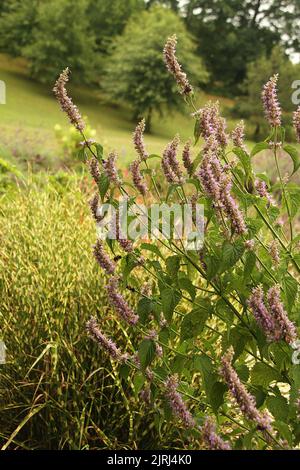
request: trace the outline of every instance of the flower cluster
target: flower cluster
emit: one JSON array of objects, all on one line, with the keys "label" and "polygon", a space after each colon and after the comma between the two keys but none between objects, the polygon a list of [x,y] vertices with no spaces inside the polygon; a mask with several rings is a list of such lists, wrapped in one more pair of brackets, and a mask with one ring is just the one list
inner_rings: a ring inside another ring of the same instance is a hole
[{"label": "flower cluster", "polygon": [[240,121],[232,132],[231,134],[231,138],[234,145],[235,146],[242,149],[244,151],[248,154],[248,151],[246,146],[244,142],[245,134],[245,127],[243,119],[242,121]]},{"label": "flower cluster", "polygon": [[256,407],[255,399],[245,388],[232,365],[232,361],[234,353],[232,346],[223,356],[221,359],[221,364],[222,364],[220,372],[226,383],[232,396],[235,400],[243,414],[249,419],[257,423],[259,430],[271,430],[271,421],[269,416],[265,413],[260,412]]},{"label": "flower cluster", "polygon": [[134,313],[118,290],[118,281],[117,277],[111,277],[107,286],[108,296],[111,304],[122,319],[123,318],[129,325],[135,325],[139,319],[138,315]]},{"label": "flower cluster", "polygon": [[215,136],[215,139],[219,146],[224,147],[227,145],[228,139],[226,132],[226,123],[225,119],[220,116],[219,102],[211,103],[213,102],[208,102],[204,107],[192,114],[197,119],[199,135],[203,137],[206,141],[211,136]]},{"label": "flower cluster", "polygon": [[163,171],[167,180],[171,184],[183,184],[183,177],[181,169],[176,157],[178,146],[180,141],[179,136],[175,136],[173,140],[168,144],[163,153],[163,157],[161,163]]},{"label": "flower cluster", "polygon": [[203,439],[207,446],[210,450],[231,450],[231,448],[228,442],[223,441],[223,440],[216,432],[216,426],[211,417],[207,417],[204,424],[201,429],[202,431],[202,435]]},{"label": "flower cluster", "polygon": [[144,141],[143,136],[145,129],[145,119],[142,119],[137,125],[133,134],[133,140],[134,146],[139,156],[140,160],[145,160],[147,159],[149,155],[146,149]]},{"label": "flower cluster", "polygon": [[148,190],[147,186],[143,177],[140,170],[140,163],[138,160],[134,160],[131,164],[130,167],[133,183],[137,190],[144,196],[145,196]]},{"label": "flower cluster", "polygon": [[69,70],[67,67],[60,75],[55,84],[53,90],[56,97],[61,107],[62,111],[67,114],[72,125],[74,125],[78,130],[82,132],[84,130],[85,126],[84,122],[80,113],[78,109],[74,104],[68,94],[66,89],[66,85],[69,79]]},{"label": "flower cluster", "polygon": [[182,70],[181,66],[178,61],[176,55],[176,51],[177,39],[176,35],[172,35],[174,36],[169,37],[164,47],[163,53],[165,62],[168,70],[174,77],[177,83],[182,94],[189,95],[193,90],[187,78],[187,76]]},{"label": "flower cluster", "polygon": [[105,252],[102,241],[99,238],[93,248],[93,252],[96,260],[100,266],[101,268],[105,270],[107,274],[113,274],[116,268],[115,263],[110,259],[109,255]]},{"label": "flower cluster", "polygon": [[200,168],[197,174],[201,182],[203,188],[206,193],[213,201],[217,210],[223,210],[231,222],[233,230],[238,234],[243,234],[247,232],[247,230],[243,215],[238,206],[237,202],[231,194],[232,184],[230,176],[225,171],[218,156],[218,152],[216,148],[216,139],[214,135],[211,135],[207,140],[206,147],[200,167]]},{"label": "flower cluster", "polygon": [[188,410],[186,405],[183,400],[180,394],[177,390],[178,386],[178,380],[176,375],[168,377],[165,383],[166,395],[169,402],[171,408],[176,417],[178,417],[183,423],[186,428],[191,428],[195,426],[195,421],[191,414]]},{"label": "flower cluster", "polygon": [[113,359],[121,362],[125,362],[128,358],[128,354],[122,354],[120,350],[112,340],[107,338],[101,331],[98,326],[96,319],[92,317],[87,323],[86,326],[88,332],[92,339],[98,343]]},{"label": "flower cluster", "polygon": [[293,114],[293,124],[295,131],[297,139],[297,140],[300,144],[300,105],[295,112]]},{"label": "flower cluster", "polygon": [[147,339],[152,340],[155,344],[156,355],[159,357],[162,357],[163,355],[163,350],[161,346],[157,341],[158,337],[158,334],[156,330],[150,330],[145,337],[145,339]]},{"label": "flower cluster", "polygon": [[267,305],[265,304],[263,291],[260,286],[253,289],[251,296],[248,301],[248,304],[257,322],[264,332],[269,341],[275,341],[284,340],[290,344],[297,338],[297,335],[295,326],[289,319],[280,300],[280,290],[279,286],[274,286],[269,289],[267,295]]},{"label": "flower cluster", "polygon": [[278,242],[275,240],[273,240],[270,245],[269,250],[270,255],[273,261],[275,266],[278,266],[280,263],[280,255],[278,246]]},{"label": "flower cluster", "polygon": [[113,222],[114,227],[113,228],[116,239],[117,240],[119,244],[125,252],[129,253],[133,251],[133,244],[131,240],[125,238],[121,230],[120,223],[120,214],[118,209],[115,214],[115,216]]},{"label": "flower cluster", "polygon": [[191,156],[191,142],[189,141],[188,140],[184,146],[182,154],[182,158],[184,166],[187,171],[188,175],[191,176],[193,172],[193,164]]},{"label": "flower cluster", "polygon": [[259,180],[255,180],[255,188],[260,197],[266,197],[267,201],[268,199],[268,204],[274,206],[276,205],[276,203],[273,198],[271,194],[269,193],[267,189],[267,185],[265,181]]},{"label": "flower cluster", "polygon": [[100,172],[98,160],[94,156],[90,158],[88,162],[88,165],[90,172],[91,175],[96,184],[98,184],[100,177]]},{"label": "flower cluster", "polygon": [[121,183],[116,166],[117,153],[113,152],[112,152],[108,155],[107,160],[103,161],[103,166],[105,173],[109,180],[115,184],[118,187]]},{"label": "flower cluster", "polygon": [[266,117],[269,123],[272,127],[276,127],[281,125],[281,108],[277,96],[277,88],[278,74],[276,74],[264,85],[262,93],[262,99]]}]

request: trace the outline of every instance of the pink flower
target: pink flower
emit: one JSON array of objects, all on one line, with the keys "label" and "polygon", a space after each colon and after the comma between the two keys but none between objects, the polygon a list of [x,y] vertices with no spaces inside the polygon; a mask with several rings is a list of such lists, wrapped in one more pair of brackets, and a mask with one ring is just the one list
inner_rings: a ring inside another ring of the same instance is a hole
[{"label": "pink flower", "polygon": [[262,99],[266,117],[269,123],[272,127],[281,126],[281,108],[278,99],[277,94],[277,90],[278,74],[276,74],[270,78],[268,82],[264,85],[262,93]]}]

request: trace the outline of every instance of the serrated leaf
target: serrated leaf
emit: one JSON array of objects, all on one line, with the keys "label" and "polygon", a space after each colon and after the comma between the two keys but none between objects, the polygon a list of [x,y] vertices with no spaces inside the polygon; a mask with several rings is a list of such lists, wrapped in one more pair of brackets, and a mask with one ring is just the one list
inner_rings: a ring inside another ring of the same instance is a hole
[{"label": "serrated leaf", "polygon": [[165,288],[161,293],[161,297],[162,309],[167,321],[171,321],[173,313],[175,308],[179,302],[181,298],[181,294],[177,291],[171,288]]},{"label": "serrated leaf", "polygon": [[227,389],[226,385],[224,383],[220,382],[216,382],[212,385],[209,396],[209,401],[212,407],[214,412],[216,413],[221,405],[224,403],[224,395]]},{"label": "serrated leaf", "polygon": [[201,304],[196,306],[193,310],[184,316],[181,326],[181,339],[184,340],[191,338],[197,337],[201,333],[210,314],[211,310],[211,305],[209,301],[202,299]]},{"label": "serrated leaf", "polygon": [[266,364],[261,362],[255,364],[251,371],[251,383],[253,384],[260,385],[264,387],[267,387],[271,382],[276,381],[282,381],[281,376],[277,371],[270,367]]},{"label": "serrated leaf", "polygon": [[233,267],[242,256],[245,250],[244,244],[242,242],[230,243],[230,242],[226,240],[223,244],[222,251],[222,260],[220,270],[221,273]]},{"label": "serrated leaf", "polygon": [[166,264],[167,272],[170,276],[172,279],[177,278],[179,269],[180,269],[180,257],[177,255],[173,255],[175,256],[171,256],[166,259]]},{"label": "serrated leaf", "polygon": [[293,162],[293,174],[299,169],[300,165],[300,158],[298,150],[294,147],[290,145],[285,145],[283,148],[284,151],[289,154]]},{"label": "serrated leaf", "polygon": [[153,302],[151,301],[152,300],[147,298],[143,298],[139,300],[137,308],[137,314],[139,315],[141,323],[145,323],[150,313],[152,312],[153,308]]},{"label": "serrated leaf", "polygon": [[255,144],[251,151],[250,156],[252,157],[259,153],[260,152],[264,150],[269,150],[270,148],[268,143],[264,142],[260,142],[260,143]]},{"label": "serrated leaf", "polygon": [[150,365],[155,356],[155,345],[153,341],[148,339],[144,339],[140,344],[138,352],[139,357],[141,365],[144,370]]},{"label": "serrated leaf", "polygon": [[133,380],[135,395],[137,396],[141,390],[145,382],[145,378],[143,374],[141,372],[137,372],[134,377]]},{"label": "serrated leaf", "polygon": [[195,146],[198,142],[200,137],[201,131],[201,121],[198,119],[196,119],[194,127],[194,132]]},{"label": "serrated leaf", "polygon": [[276,420],[282,421],[286,421],[289,413],[289,409],[287,401],[284,397],[274,396],[269,396],[266,401],[266,405],[269,410],[272,414]]},{"label": "serrated leaf", "polygon": [[283,287],[285,295],[289,310],[293,308],[297,294],[298,290],[298,284],[296,280],[292,277],[289,275],[287,275],[282,278],[283,283]]},{"label": "serrated leaf", "polygon": [[244,278],[247,279],[251,276],[252,273],[256,264],[256,255],[254,252],[250,251],[246,254],[245,258],[244,271]]},{"label": "serrated leaf", "polygon": [[194,300],[196,295],[196,289],[191,280],[187,277],[184,277],[180,276],[178,282],[179,288],[188,292],[191,298],[191,300]]},{"label": "serrated leaf", "polygon": [[98,161],[101,161],[103,158],[103,146],[101,144],[95,143],[94,146],[96,148],[96,152]]}]

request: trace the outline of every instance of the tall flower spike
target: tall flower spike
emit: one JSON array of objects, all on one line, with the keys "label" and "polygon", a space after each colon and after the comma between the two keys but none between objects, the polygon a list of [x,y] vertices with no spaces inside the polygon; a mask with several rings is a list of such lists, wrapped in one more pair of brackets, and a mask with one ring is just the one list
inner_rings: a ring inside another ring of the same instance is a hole
[{"label": "tall flower spike", "polygon": [[177,134],[172,141],[168,144],[163,153],[162,163],[162,168],[166,177],[168,182],[172,184],[173,183],[181,184],[183,181],[183,177],[182,172],[180,168],[179,162],[177,160],[176,155],[178,147],[180,140]]},{"label": "tall flower spike", "polygon": [[135,325],[139,318],[131,309],[128,305],[126,301],[123,297],[118,291],[118,279],[115,277],[111,277],[108,284],[107,289],[110,302],[115,309],[119,316],[124,319],[127,323],[131,325]]},{"label": "tall flower spike", "polygon": [[210,450],[231,450],[231,447],[228,442],[223,441],[223,440],[216,432],[216,426],[211,417],[207,417],[203,426],[201,429],[202,431],[202,436],[204,441]]},{"label": "tall flower spike", "polygon": [[169,37],[165,45],[163,50],[164,60],[168,70],[174,77],[179,87],[181,93],[185,95],[192,93],[193,89],[189,82],[186,74],[182,70],[181,66],[178,61],[176,55],[176,51],[177,39],[176,35],[172,35],[174,36]]},{"label": "tall flower spike", "polygon": [[294,323],[289,320],[287,313],[284,308],[280,300],[280,289],[278,285],[272,287],[268,290],[267,297],[270,311],[273,317],[277,322],[280,329],[282,339],[283,339],[290,344],[294,342],[297,338],[297,332]]},{"label": "tall flower spike", "polygon": [[123,362],[128,358],[128,354],[122,354],[120,350],[112,340],[107,338],[101,331],[98,326],[96,319],[92,317],[87,323],[86,326],[88,332],[91,338],[101,346],[113,359],[118,361]]},{"label": "tall flower spike", "polygon": [[268,82],[264,85],[262,93],[262,100],[265,112],[266,117],[269,123],[272,127],[281,126],[281,108],[279,102],[278,103],[277,90],[278,74],[276,74],[270,78]]},{"label": "tall flower spike", "polygon": [[189,176],[191,176],[193,171],[193,163],[191,157],[191,142],[189,141],[187,141],[183,149],[182,158],[184,166],[186,169]]},{"label": "tall flower spike", "polygon": [[112,182],[118,186],[121,184],[121,180],[120,180],[116,166],[116,163],[117,155],[115,152],[111,152],[108,156],[107,160],[103,161],[103,167],[106,175],[109,179]]},{"label": "tall flower spike", "polygon": [[232,141],[235,147],[241,148],[241,149],[247,153],[248,153],[247,147],[246,146],[244,142],[245,136],[245,127],[244,122],[242,119],[236,126],[234,130],[232,131],[231,136]]},{"label": "tall flower spike", "polygon": [[129,253],[133,251],[133,244],[131,240],[125,238],[121,232],[120,221],[120,215],[119,210],[117,210],[115,216],[114,220],[115,222],[115,232],[116,240],[117,240],[119,244],[125,252]]},{"label": "tall flower spike", "polygon": [[264,302],[264,294],[262,289],[260,286],[253,289],[250,297],[248,301],[248,305],[252,312],[258,324],[264,332],[266,336],[269,341],[278,341],[280,338],[280,333],[276,327],[275,322],[272,316],[269,312]]},{"label": "tall flower spike", "polygon": [[232,396],[235,400],[243,414],[249,419],[257,423],[259,430],[271,430],[271,421],[269,416],[265,413],[260,412],[256,407],[255,398],[249,393],[241,382],[235,370],[232,365],[232,361],[234,352],[232,346],[223,356],[221,359],[222,366],[220,372],[226,382]]},{"label": "tall flower spike", "polygon": [[269,250],[270,255],[273,261],[275,266],[278,266],[280,263],[280,256],[278,244],[276,240],[273,240],[270,245]]},{"label": "tall flower spike", "polygon": [[147,151],[146,150],[144,141],[143,136],[145,129],[145,119],[142,119],[137,125],[133,134],[133,140],[134,146],[141,160],[146,160],[149,156]]},{"label": "tall flower spike", "polygon": [[96,184],[98,184],[100,176],[99,164],[97,159],[93,156],[88,162],[88,166],[90,171],[90,173],[94,180]]},{"label": "tall flower spike", "polygon": [[96,259],[101,268],[105,270],[107,274],[113,274],[115,270],[116,267],[114,262],[113,262],[105,251],[102,242],[99,238],[93,248],[93,252]]},{"label": "tall flower spike", "polygon": [[300,105],[295,112],[293,114],[293,124],[295,131],[297,139],[297,140],[300,144]]},{"label": "tall flower spike", "polygon": [[66,85],[69,80],[69,73],[70,73],[67,67],[60,75],[55,84],[53,91],[61,107],[62,111],[66,113],[72,125],[74,125],[78,130],[82,132],[85,128],[85,124],[79,111],[77,107],[73,102],[71,98],[69,97],[66,89]]},{"label": "tall flower spike", "polygon": [[90,208],[93,216],[96,222],[98,223],[103,220],[104,216],[99,213],[99,198],[98,194],[95,194],[91,200],[89,202]]},{"label": "tall flower spike", "polygon": [[140,163],[137,159],[131,163],[130,168],[130,169],[132,176],[133,183],[137,190],[144,196],[145,196],[148,190],[143,177],[140,170]]},{"label": "tall flower spike", "polygon": [[178,380],[176,375],[168,377],[165,383],[166,392],[166,396],[169,402],[171,408],[176,417],[178,417],[183,423],[186,428],[191,428],[195,426],[195,421],[191,414],[188,410],[186,405],[183,400],[180,394],[177,390],[178,386]]}]

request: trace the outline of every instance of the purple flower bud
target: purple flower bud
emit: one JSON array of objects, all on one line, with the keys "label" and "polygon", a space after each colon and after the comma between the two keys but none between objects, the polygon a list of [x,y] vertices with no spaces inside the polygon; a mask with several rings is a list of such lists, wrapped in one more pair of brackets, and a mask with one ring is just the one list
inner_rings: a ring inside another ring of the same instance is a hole
[{"label": "purple flower bud", "polygon": [[55,84],[53,90],[56,97],[61,107],[62,111],[67,114],[72,125],[74,125],[78,130],[82,132],[84,130],[85,126],[84,122],[80,113],[77,107],[73,103],[71,98],[67,95],[66,85],[69,79],[69,73],[70,73],[67,67],[60,75]]},{"label": "purple flower bud", "polygon": [[98,343],[106,352],[108,352],[111,357],[116,360],[122,362],[126,361],[128,358],[128,354],[122,354],[120,350],[112,340],[107,338],[100,330],[97,324],[96,319],[92,317],[87,323],[86,326],[88,332],[92,339]]},{"label": "purple flower bud", "polygon": [[113,274],[115,270],[116,267],[114,263],[110,258],[106,252],[105,252],[102,241],[99,238],[96,243],[93,248],[94,248],[94,255],[97,261],[101,268],[105,270],[107,274]]},{"label": "purple flower bud", "polygon": [[182,158],[184,166],[186,169],[189,176],[191,176],[193,171],[193,163],[191,157],[191,142],[189,141],[187,141],[183,149]]},{"label": "purple flower bud", "polygon": [[118,291],[118,279],[115,277],[111,277],[107,286],[108,295],[111,304],[115,309],[119,316],[124,319],[127,323],[131,325],[135,325],[139,318],[131,309],[124,298]]},{"label": "purple flower bud", "polygon": [[223,441],[223,440],[216,432],[216,428],[212,418],[211,417],[207,417],[204,424],[202,428],[202,436],[204,440],[204,441],[210,450],[231,450],[231,447],[228,442]]},{"label": "purple flower bud", "polygon": [[234,129],[231,134],[231,138],[235,147],[241,148],[243,150],[247,153],[248,153],[247,147],[246,147],[244,142],[245,134],[244,135],[245,127],[244,122],[245,121],[241,120]]},{"label": "purple flower bud", "polygon": [[281,110],[280,105],[278,101],[277,94],[277,88],[278,74],[276,74],[264,85],[262,93],[262,99],[266,117],[269,123],[272,127],[281,126]]},{"label": "purple flower bud", "polygon": [[178,147],[180,141],[179,136],[175,136],[173,140],[168,144],[164,151],[162,161],[162,168],[166,177],[167,181],[171,184],[183,184],[183,177],[182,172],[180,168],[179,162],[177,160],[176,155]]},{"label": "purple flower bud", "polygon": [[289,344],[293,343],[297,338],[297,332],[294,323],[289,320],[287,313],[284,308],[280,300],[280,289],[278,285],[277,285],[270,288],[267,294],[268,303],[269,305],[270,311],[273,317],[278,324],[281,333],[281,337]]},{"label": "purple flower bud", "polygon": [[265,413],[260,412],[256,407],[255,398],[249,393],[241,382],[235,370],[232,365],[232,361],[234,353],[232,346],[223,356],[221,359],[222,366],[220,372],[226,383],[232,396],[242,412],[247,418],[257,423],[259,430],[271,430],[271,424],[270,426],[271,418]]},{"label": "purple flower bud", "polygon": [[186,428],[191,428],[195,426],[195,421],[191,414],[188,410],[186,405],[177,389],[178,385],[178,380],[176,375],[170,377],[165,381],[166,396],[169,402],[171,408],[175,416],[181,420]]},{"label": "purple flower bud", "polygon": [[107,160],[103,162],[103,166],[105,173],[109,180],[115,184],[116,186],[120,186],[121,183],[115,163],[117,158],[117,154],[115,152],[111,152],[108,156]]},{"label": "purple flower bud", "polygon": [[143,138],[143,136],[145,129],[145,119],[142,119],[137,125],[133,134],[133,140],[134,146],[141,160],[146,160],[149,156],[147,151],[146,150]]},{"label": "purple flower bud", "polygon": [[145,196],[148,190],[147,185],[146,187],[145,181],[141,173],[140,168],[140,161],[136,160],[132,162],[130,166],[130,170],[132,175],[133,183],[137,190],[144,196]]},{"label": "purple flower bud", "polygon": [[100,176],[99,164],[97,159],[94,157],[92,157],[88,162],[88,164],[91,176],[92,176],[96,184],[98,184]]},{"label": "purple flower bud", "polygon": [[177,83],[182,94],[188,95],[193,91],[192,87],[189,82],[186,74],[182,70],[181,66],[178,61],[176,57],[176,51],[177,39],[176,35],[172,35],[174,36],[169,37],[165,45],[163,50],[164,60],[168,70],[174,77]]}]

